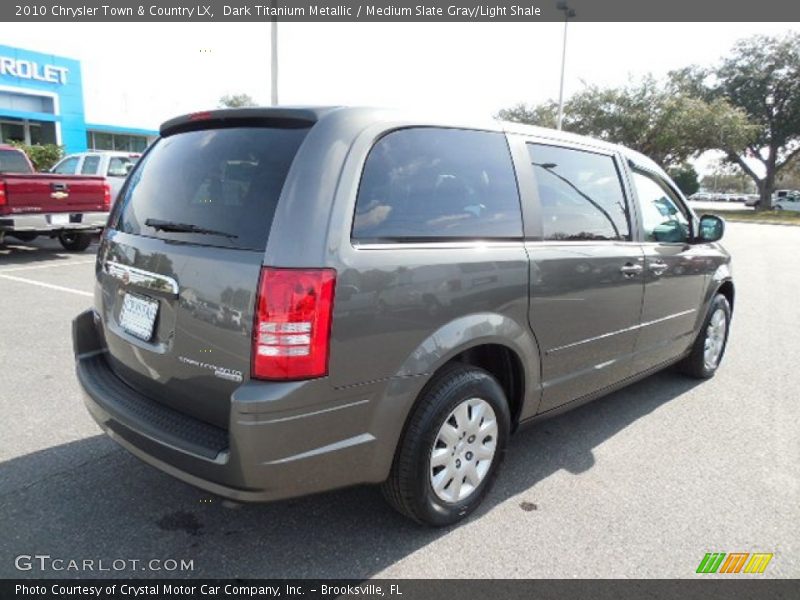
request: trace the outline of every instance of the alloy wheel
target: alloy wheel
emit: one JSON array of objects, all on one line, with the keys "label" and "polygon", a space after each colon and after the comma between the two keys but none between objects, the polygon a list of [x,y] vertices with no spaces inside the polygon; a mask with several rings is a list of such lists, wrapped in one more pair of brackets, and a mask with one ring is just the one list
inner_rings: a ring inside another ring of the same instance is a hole
[{"label": "alloy wheel", "polygon": [[717,367],[725,344],[727,329],[727,317],[725,312],[722,308],[718,308],[712,315],[706,330],[706,337],[704,347],[704,364],[707,369],[713,369]]}]

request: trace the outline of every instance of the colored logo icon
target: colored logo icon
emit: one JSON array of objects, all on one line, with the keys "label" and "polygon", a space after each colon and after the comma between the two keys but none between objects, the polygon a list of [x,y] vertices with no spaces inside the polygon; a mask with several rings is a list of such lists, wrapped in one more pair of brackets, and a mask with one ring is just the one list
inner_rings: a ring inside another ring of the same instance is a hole
[{"label": "colored logo icon", "polygon": [[712,573],[729,574],[747,573],[754,574],[759,574],[763,573],[773,557],[773,553],[706,553],[696,570],[697,573],[706,574]]}]

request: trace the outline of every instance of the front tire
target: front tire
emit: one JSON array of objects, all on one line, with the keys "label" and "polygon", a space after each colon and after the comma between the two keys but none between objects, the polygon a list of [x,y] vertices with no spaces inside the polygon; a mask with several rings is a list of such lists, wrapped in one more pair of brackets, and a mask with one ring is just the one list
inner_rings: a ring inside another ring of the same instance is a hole
[{"label": "front tire", "polygon": [[59,241],[64,249],[73,252],[82,252],[91,244],[92,238],[90,234],[82,233],[61,233],[58,237]]},{"label": "front tire", "polygon": [[406,426],[388,479],[383,486],[384,495],[390,504],[402,514],[420,523],[435,526],[446,526],[466,518],[482,501],[490,489],[504,456],[510,429],[510,413],[507,399],[499,383],[486,371],[470,366],[453,364],[437,375],[425,389]]},{"label": "front tire", "polygon": [[688,356],[679,363],[680,370],[689,376],[699,379],[708,379],[714,376],[723,357],[727,344],[731,318],[731,309],[727,298],[721,294],[717,294],[712,301],[702,327]]}]

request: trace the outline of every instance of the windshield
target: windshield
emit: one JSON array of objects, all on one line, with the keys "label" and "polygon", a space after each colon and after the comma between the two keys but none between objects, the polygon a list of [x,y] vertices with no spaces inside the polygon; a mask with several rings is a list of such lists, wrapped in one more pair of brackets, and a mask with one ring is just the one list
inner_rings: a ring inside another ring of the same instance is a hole
[{"label": "windshield", "polygon": [[[273,128],[253,126],[199,130],[176,134],[162,139],[142,158],[129,179],[116,228],[123,232],[169,240],[245,249],[264,250],[276,205],[290,166],[299,147],[307,132],[308,128]],[[210,235],[209,232],[224,232],[226,235]]]},{"label": "windshield", "polygon": [[11,173],[32,173],[31,168],[24,156],[20,151],[12,150],[0,150],[0,172]]}]

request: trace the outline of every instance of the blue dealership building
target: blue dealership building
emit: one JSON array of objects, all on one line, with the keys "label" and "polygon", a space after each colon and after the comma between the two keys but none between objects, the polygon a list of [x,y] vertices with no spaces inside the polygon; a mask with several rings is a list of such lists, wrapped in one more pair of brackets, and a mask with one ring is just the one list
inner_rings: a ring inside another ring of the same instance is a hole
[{"label": "blue dealership building", "polygon": [[73,59],[0,45],[0,143],[18,141],[30,144],[57,144],[63,146],[67,154],[89,150],[115,150],[141,152],[157,135],[157,131],[87,122],[84,107],[83,85],[80,62]]}]

